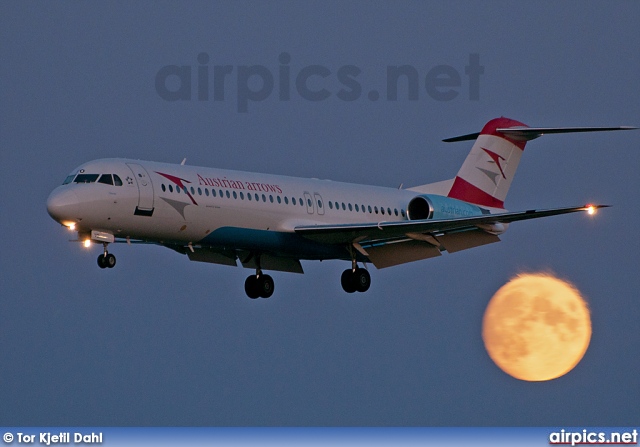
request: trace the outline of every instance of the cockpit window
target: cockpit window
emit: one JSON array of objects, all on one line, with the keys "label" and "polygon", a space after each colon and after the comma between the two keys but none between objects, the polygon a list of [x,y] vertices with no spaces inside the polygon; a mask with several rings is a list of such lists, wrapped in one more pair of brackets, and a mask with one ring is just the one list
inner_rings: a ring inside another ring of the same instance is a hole
[{"label": "cockpit window", "polygon": [[77,175],[77,177],[75,173],[67,176],[64,181],[62,185],[66,185],[73,182],[78,183],[91,183],[96,182],[109,185],[122,186],[123,182],[119,176],[115,174],[86,174],[82,173]]},{"label": "cockpit window", "polygon": [[101,183],[109,185],[113,185],[113,176],[110,174],[102,174],[98,180],[98,183]]},{"label": "cockpit window", "polygon": [[74,181],[76,182],[74,183],[91,183],[95,182],[98,178],[100,174],[78,174]]},{"label": "cockpit window", "polygon": [[64,185],[68,184],[72,182],[76,174],[75,173],[66,177],[66,178],[63,183],[63,185]]}]

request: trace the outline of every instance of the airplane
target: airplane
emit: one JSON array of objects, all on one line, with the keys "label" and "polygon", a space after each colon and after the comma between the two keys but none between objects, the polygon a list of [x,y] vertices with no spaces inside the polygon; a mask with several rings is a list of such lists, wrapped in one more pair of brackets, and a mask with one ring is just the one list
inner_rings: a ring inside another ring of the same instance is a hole
[{"label": "airplane", "polygon": [[402,189],[218,169],[166,163],[117,158],[90,161],[73,170],[47,199],[47,211],[52,218],[78,235],[78,240],[89,246],[93,243],[102,244],[103,250],[97,261],[100,268],[114,268],[117,258],[107,250],[111,243],[144,243],[165,246],[195,261],[233,266],[239,261],[243,267],[256,270],[245,280],[245,292],[249,298],[269,298],[274,293],[274,281],[264,270],[304,273],[300,260],[347,260],[352,265],[341,274],[341,287],[348,293],[368,291],[371,283],[367,262],[381,269],[497,242],[512,222],[583,211],[592,214],[607,205],[588,205],[562,208],[509,212],[503,206],[526,143],[545,134],[636,129],[632,127],[529,127],[519,121],[501,117],[490,120],[480,132],[442,140],[446,142],[474,141],[470,152],[455,177],[448,180]]}]

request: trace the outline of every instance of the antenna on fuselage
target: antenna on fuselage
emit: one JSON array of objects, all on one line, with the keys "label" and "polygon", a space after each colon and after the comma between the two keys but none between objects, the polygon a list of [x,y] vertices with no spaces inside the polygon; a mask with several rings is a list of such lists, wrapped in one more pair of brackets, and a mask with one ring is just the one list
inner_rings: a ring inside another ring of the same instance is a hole
[{"label": "antenna on fuselage", "polygon": [[186,157],[185,157],[180,164],[181,165],[185,165],[185,163],[187,159]]}]

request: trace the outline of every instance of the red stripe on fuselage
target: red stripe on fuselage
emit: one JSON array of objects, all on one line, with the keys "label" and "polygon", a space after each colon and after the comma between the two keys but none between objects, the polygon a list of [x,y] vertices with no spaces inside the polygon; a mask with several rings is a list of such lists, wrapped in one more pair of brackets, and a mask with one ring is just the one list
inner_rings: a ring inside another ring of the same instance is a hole
[{"label": "red stripe on fuselage", "polygon": [[468,202],[479,205],[496,208],[504,208],[504,204],[503,201],[499,200],[463,179],[457,176],[456,177],[448,195],[448,197]]}]

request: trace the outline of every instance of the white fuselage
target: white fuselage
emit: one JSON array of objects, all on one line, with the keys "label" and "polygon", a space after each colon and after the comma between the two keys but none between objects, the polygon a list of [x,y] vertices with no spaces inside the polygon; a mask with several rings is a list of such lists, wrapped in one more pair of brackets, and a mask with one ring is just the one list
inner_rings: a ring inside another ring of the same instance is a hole
[{"label": "white fuselage", "polygon": [[[54,190],[48,200],[48,209],[52,217],[64,225],[76,227],[80,235],[93,231],[111,234],[115,237],[157,242],[164,244],[206,244],[210,246],[229,246],[235,249],[262,250],[304,259],[350,258],[346,250],[325,246],[295,236],[294,228],[298,226],[399,221],[407,220],[407,205],[418,194],[412,191],[321,180],[125,159],[103,159],[89,162],[79,167],[68,177],[70,181]],[[451,210],[451,216],[456,217],[456,210]]]}]

